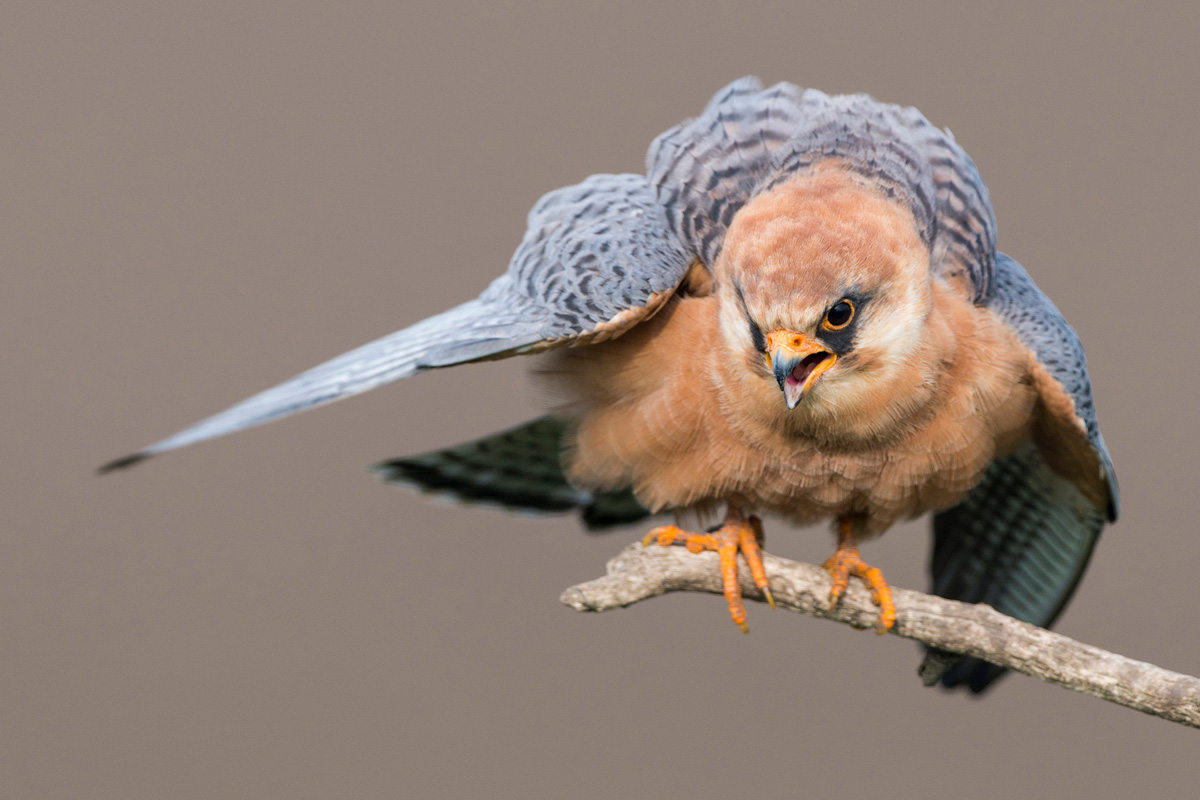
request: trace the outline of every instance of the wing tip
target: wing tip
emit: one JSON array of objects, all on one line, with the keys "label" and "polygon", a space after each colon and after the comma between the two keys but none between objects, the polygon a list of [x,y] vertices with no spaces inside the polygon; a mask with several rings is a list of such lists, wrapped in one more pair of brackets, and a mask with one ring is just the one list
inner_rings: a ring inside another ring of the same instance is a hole
[{"label": "wing tip", "polygon": [[1106,509],[1107,522],[1111,523],[1116,522],[1120,514],[1120,491],[1115,472],[1106,452],[1103,458],[1105,476],[1108,487],[1108,501]]},{"label": "wing tip", "polygon": [[96,471],[97,475],[103,475],[118,471],[125,470],[151,457],[153,454],[146,451],[140,451],[113,460],[97,468]]}]

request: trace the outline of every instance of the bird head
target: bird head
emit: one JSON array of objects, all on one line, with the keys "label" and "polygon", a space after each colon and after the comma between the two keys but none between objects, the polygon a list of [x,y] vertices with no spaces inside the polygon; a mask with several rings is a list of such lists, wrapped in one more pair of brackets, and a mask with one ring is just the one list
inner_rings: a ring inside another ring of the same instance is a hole
[{"label": "bird head", "polygon": [[912,212],[857,175],[840,170],[831,170],[794,179],[751,200],[732,221],[715,271],[721,294],[721,334],[725,347],[750,381],[777,387],[788,412],[800,405],[842,409],[886,390],[889,380],[919,352],[931,306],[929,251],[919,235]]}]

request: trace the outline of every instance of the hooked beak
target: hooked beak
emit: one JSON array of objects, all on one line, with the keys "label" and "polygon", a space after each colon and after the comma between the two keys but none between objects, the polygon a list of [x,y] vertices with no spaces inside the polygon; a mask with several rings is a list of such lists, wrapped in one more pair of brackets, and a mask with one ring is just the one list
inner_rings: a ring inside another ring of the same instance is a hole
[{"label": "hooked beak", "polygon": [[779,329],[767,334],[766,363],[772,370],[784,395],[788,410],[794,408],[822,375],[835,364],[837,356],[814,342],[807,339],[805,335],[783,329]]}]

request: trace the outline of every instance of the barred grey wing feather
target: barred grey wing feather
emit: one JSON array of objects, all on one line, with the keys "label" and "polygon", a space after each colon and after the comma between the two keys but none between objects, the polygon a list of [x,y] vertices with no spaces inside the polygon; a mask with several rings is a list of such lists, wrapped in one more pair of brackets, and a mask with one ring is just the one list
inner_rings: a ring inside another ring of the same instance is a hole
[{"label": "barred grey wing feather", "polygon": [[838,159],[859,172],[880,180],[908,204],[931,251],[932,268],[949,278],[962,274],[974,289],[974,301],[983,303],[991,292],[996,233],[988,192],[973,163],[949,132],[935,128],[918,110],[881,103],[865,95],[832,96],[782,83],[763,91],[757,78],[743,78],[717,93],[701,115],[662,134],[653,143],[647,155],[648,174],[673,230],[709,267],[715,263],[726,232],[738,210],[755,195],[826,159]]},{"label": "barred grey wing feather", "polygon": [[529,227],[505,274],[493,282],[478,298],[333,359],[160,442],[102,467],[102,471],[129,466],[147,457],[266,422],[380,386],[427,369],[513,355],[616,335],[653,311],[679,285],[693,259],[668,228],[647,179],[637,175],[597,175],[544,196],[529,214]]},{"label": "barred grey wing feather", "polygon": [[549,193],[536,204],[528,216],[528,232],[510,263],[509,272],[480,297],[508,303],[517,298],[544,316],[543,340],[552,341],[569,339],[596,331],[624,312],[646,308],[676,290],[694,259],[667,227],[665,217],[644,175],[593,175],[580,184]]},{"label": "barred grey wing feather", "polygon": [[935,190],[937,225],[930,261],[949,278],[961,269],[975,289],[974,302],[985,305],[993,290],[996,249],[996,223],[988,191],[973,161],[957,143],[949,129],[937,130],[915,109],[909,108],[909,115],[921,118],[914,126],[923,143],[923,149],[928,155]]},{"label": "barred grey wing feather", "polygon": [[1083,425],[1088,442],[1098,457],[1109,494],[1108,518],[1114,521],[1119,513],[1119,491],[1111,460],[1099,428],[1083,348],[1077,336],[1055,305],[1034,283],[1022,266],[1009,256],[999,252],[997,256],[996,289],[987,306],[1007,322],[1022,343],[1034,353],[1038,360],[1073,399],[1077,417]]},{"label": "barred grey wing feather", "polygon": [[949,132],[936,128],[915,108],[881,103],[864,94],[832,96],[810,89],[803,93],[805,115],[802,126],[779,153],[777,170],[768,187],[824,159],[838,159],[865,175],[879,179],[908,204],[931,251],[932,269],[946,276],[964,272],[974,289],[974,301],[982,303],[990,295],[995,253],[995,220],[987,190],[974,164]]},{"label": "barred grey wing feather", "polygon": [[[1016,618],[1041,626],[1050,626],[1065,607],[1085,569],[1094,546],[1105,524],[1117,517],[1118,491],[1112,465],[1098,427],[1082,347],[1066,321],[1015,260],[998,254],[995,289],[988,305],[1004,320],[1073,399],[1081,425],[1076,435],[1086,437],[1099,460],[1110,499],[1107,509],[1099,507],[1075,483],[1052,470],[1033,438],[1026,441],[1017,451],[993,463],[982,480],[959,505],[934,515],[934,549],[931,567],[934,594],[969,602],[982,602]],[[1005,670],[965,656],[944,664],[943,684],[950,688],[961,685],[980,693]]]},{"label": "barred grey wing feather", "polygon": [[717,92],[699,117],[685,121],[655,138],[646,156],[647,174],[673,231],[709,267],[713,266],[731,219],[772,171],[775,153],[793,135],[801,119],[800,89],[784,82],[764,91],[758,78],[745,77]]}]

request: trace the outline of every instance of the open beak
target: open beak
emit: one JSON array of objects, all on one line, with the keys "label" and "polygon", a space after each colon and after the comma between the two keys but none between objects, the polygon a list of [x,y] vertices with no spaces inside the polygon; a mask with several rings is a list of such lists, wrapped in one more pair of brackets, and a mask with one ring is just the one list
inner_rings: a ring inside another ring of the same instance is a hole
[{"label": "open beak", "polygon": [[794,408],[822,375],[835,364],[837,356],[814,342],[807,339],[805,335],[783,329],[779,329],[767,334],[766,363],[772,370],[784,395],[788,410]]}]

